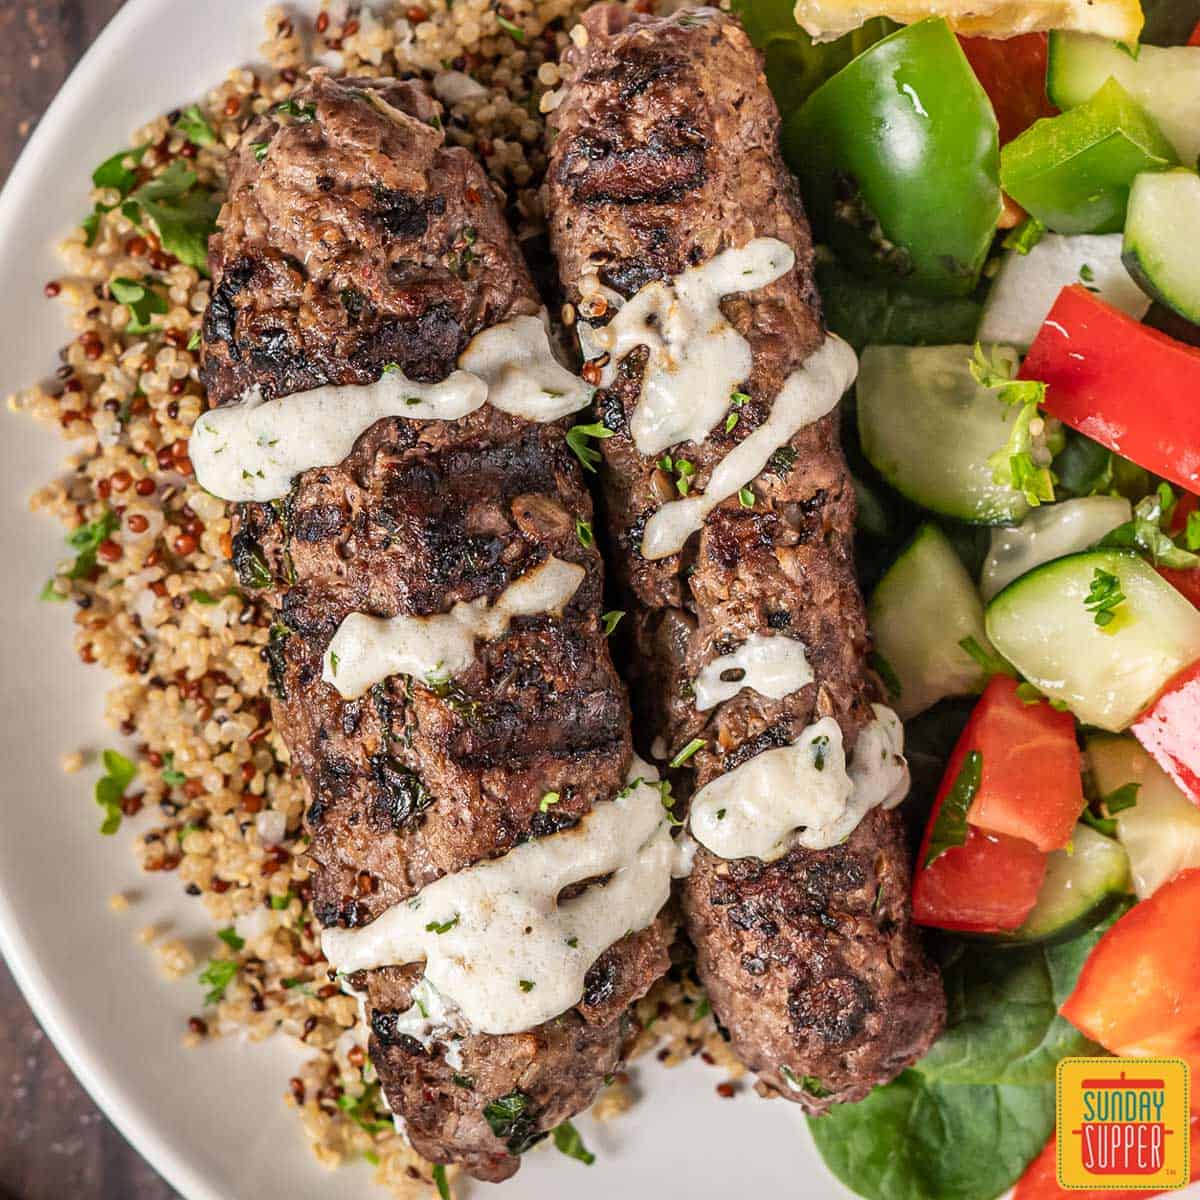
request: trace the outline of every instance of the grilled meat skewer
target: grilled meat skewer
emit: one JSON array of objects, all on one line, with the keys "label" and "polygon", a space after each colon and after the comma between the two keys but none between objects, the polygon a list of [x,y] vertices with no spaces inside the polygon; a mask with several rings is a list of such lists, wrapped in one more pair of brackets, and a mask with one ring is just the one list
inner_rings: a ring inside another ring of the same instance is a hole
[{"label": "grilled meat skewer", "polygon": [[[472,945],[471,910],[421,913],[419,954],[398,958],[363,940],[450,887],[465,904],[481,863],[514,865],[589,834],[593,806],[630,793],[632,757],[626,696],[612,667],[600,618],[603,570],[590,533],[591,503],[563,434],[575,380],[550,358],[534,286],[481,167],[463,150],[445,147],[436,105],[418,83],[330,77],[317,71],[293,98],[252,123],[231,161],[230,195],[209,254],[215,288],[204,326],[204,373],[213,407],[193,435],[198,475],[222,480],[226,498],[239,500],[233,556],[246,587],[263,589],[277,620],[267,647],[276,722],[307,785],[314,910],[331,946],[358,962],[348,981],[364,998],[370,1053],[389,1103],[421,1154],[493,1181],[513,1174],[523,1150],[594,1099],[631,1029],[630,1006],[666,968],[670,929],[652,913],[602,942],[566,1010],[521,1026],[519,1005],[536,1006],[563,974],[513,981],[486,1033],[421,974],[454,967],[450,947]],[[604,887],[612,873],[564,888],[555,919]],[[658,833],[655,884],[669,889]],[[390,642],[386,668],[371,637]],[[396,666],[432,654],[426,669]],[[475,982],[476,1009],[492,1001]],[[554,580],[567,589],[547,602]]]},{"label": "grilled meat skewer", "polygon": [[[867,660],[868,632],[851,560],[855,497],[838,440],[835,402],[854,375],[849,349],[824,333],[812,271],[812,248],[799,197],[778,151],[779,118],[756,54],[736,19],[711,9],[688,9],[659,20],[611,4],[588,10],[583,37],[567,52],[545,191],[552,246],[598,390],[595,411],[611,436],[598,443],[613,567],[630,611],[630,676],[637,728],[654,738],[657,758],[679,764],[695,788],[690,823],[701,844],[682,899],[702,981],[738,1055],[775,1091],[818,1113],[832,1103],[858,1099],[920,1057],[941,1028],[945,1006],[937,974],[923,954],[909,914],[909,864],[899,815],[888,807],[902,794],[895,715],[882,708]],[[761,842],[772,819],[787,843]],[[790,803],[809,813],[786,824]],[[877,753],[887,778],[873,776]]]}]

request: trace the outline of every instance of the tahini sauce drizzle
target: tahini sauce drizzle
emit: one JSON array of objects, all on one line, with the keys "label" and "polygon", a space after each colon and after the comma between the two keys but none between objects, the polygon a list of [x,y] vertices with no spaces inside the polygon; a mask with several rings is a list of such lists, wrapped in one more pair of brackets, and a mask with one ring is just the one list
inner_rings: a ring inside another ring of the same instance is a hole
[{"label": "tahini sauce drizzle", "polygon": [[584,567],[551,557],[512,583],[490,606],[485,598],[456,604],[448,613],[420,616],[376,617],[354,612],[343,620],[325,652],[322,679],[336,688],[345,699],[355,699],[391,675],[403,674],[427,681],[432,677],[450,679],[474,663],[476,640],[491,641],[503,636],[513,618],[548,614],[559,616],[586,576]]},{"label": "tahini sauce drizzle", "polygon": [[639,290],[605,326],[587,330],[588,347],[611,356],[601,375],[601,386],[608,387],[615,381],[620,360],[637,347],[645,346],[650,354],[642,376],[642,393],[629,425],[638,452],[652,457],[683,441],[702,441],[730,406],[730,397],[751,376],[752,354],[750,345],[725,318],[719,305],[724,296],[761,289],[793,269],[796,257],[790,246],[775,238],[756,238],[741,248],[726,250],[701,266],[687,269],[671,281],[653,281]]},{"label": "tahini sauce drizzle", "polygon": [[296,475],[313,468],[338,464],[348,456],[359,436],[379,420],[390,417],[447,421],[459,419],[489,403],[506,412],[536,422],[554,421],[588,405],[592,389],[554,360],[543,319],[519,315],[477,334],[460,356],[458,369],[436,384],[414,382],[397,369],[386,370],[377,381],[361,386],[325,386],[265,402],[257,385],[238,402],[206,412],[196,422],[188,447],[199,484],[214,495],[233,502],[264,502],[286,496]]},{"label": "tahini sauce drizzle", "polygon": [[796,844],[815,850],[827,849],[848,837],[872,807],[893,807],[905,797],[909,783],[908,767],[903,755],[903,726],[894,711],[875,703],[873,720],[860,732],[851,761],[847,767],[841,730],[834,718],[825,716],[805,729],[792,745],[763,752],[704,786],[692,798],[689,827],[696,840],[722,859],[754,857],[767,862],[779,858]]},{"label": "tahini sauce drizzle", "polygon": [[[599,803],[574,828],[521,844],[500,858],[485,861],[431,883],[409,901],[394,905],[365,928],[324,930],[322,947],[331,966],[346,973],[388,965],[425,961],[425,978],[462,1013],[473,1032],[504,1034],[527,1030],[573,1007],[582,998],[586,973],[602,953],[627,933],[648,927],[668,898],[676,855],[654,768],[634,757],[626,787],[612,800]],[[558,897],[567,885],[611,874],[607,880],[560,904]]]},{"label": "tahini sauce drizzle", "polygon": [[693,683],[697,711],[704,711],[735,696],[743,689],[749,689],[771,699],[780,699],[802,689],[814,680],[814,676],[802,642],[784,635],[775,636],[753,633],[734,651],[710,661],[701,671]]}]

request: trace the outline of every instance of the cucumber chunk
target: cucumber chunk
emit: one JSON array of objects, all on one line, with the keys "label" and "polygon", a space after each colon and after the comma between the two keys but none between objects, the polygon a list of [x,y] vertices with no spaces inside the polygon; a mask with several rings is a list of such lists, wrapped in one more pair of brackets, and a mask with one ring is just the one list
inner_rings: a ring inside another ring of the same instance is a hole
[{"label": "cucumber chunk", "polygon": [[[1025,351],[1033,341],[1063,286],[1082,283],[1094,290],[1100,299],[1140,321],[1149,309],[1150,299],[1137,285],[1122,261],[1122,236],[1116,234],[1067,236],[1048,233],[1024,255],[1014,250],[1007,253],[987,298],[977,338],[984,343],[1008,343]],[[1137,179],[1156,177],[1144,174]]]},{"label": "cucumber chunk", "polygon": [[1136,60],[1112,40],[1073,33],[1054,32],[1050,34],[1047,86],[1050,99],[1060,108],[1069,109],[1088,101],[1111,76],[1116,79],[1153,118],[1175,148],[1181,162],[1194,165],[1200,152],[1200,47],[1170,47],[1140,46]]},{"label": "cucumber chunk", "polygon": [[1181,236],[1182,231],[1200,230],[1200,176],[1192,171],[1178,169],[1160,173],[1148,173],[1138,176],[1131,190],[1123,243],[1123,261],[1128,272],[1149,295],[1193,323],[1200,323],[1200,247],[1193,236]]},{"label": "cucumber chunk", "polygon": [[[1003,404],[994,393],[976,383],[970,372],[971,346],[954,345],[922,347],[868,346],[862,354],[856,393],[860,439],[865,457],[898,492],[926,509],[973,524],[1016,523],[1030,510],[1023,494],[995,481],[987,458],[1005,444],[1020,408]],[[1000,346],[1000,352],[1015,360],[1015,351]]]},{"label": "cucumber chunk", "polygon": [[1130,886],[1130,863],[1125,848],[1118,842],[1081,823],[1073,832],[1071,849],[1054,851],[1048,857],[1046,874],[1034,908],[1021,926],[1005,939],[1026,943],[1066,940],[1091,927],[1128,893]]},{"label": "cucumber chunk", "polygon": [[[986,611],[986,629],[993,646],[1048,697],[1065,702],[1081,722],[1114,732],[1125,729],[1178,671],[1200,659],[1200,612],[1135,553],[1121,550],[1094,550],[1052,561],[1020,577],[992,599]],[[1125,600],[1113,610],[1111,623],[1100,627],[1087,603],[1094,584],[1101,579],[1097,572],[1115,576]]]},{"label": "cucumber chunk", "polygon": [[1117,834],[1129,857],[1134,888],[1139,899],[1144,899],[1181,870],[1200,866],[1200,808],[1190,802],[1133,737],[1094,736],[1088,740],[1087,749],[1097,790],[1104,796],[1130,783],[1140,784],[1135,805],[1116,814]]},{"label": "cucumber chunk", "polygon": [[924,524],[879,582],[869,604],[868,617],[877,651],[895,675],[900,691],[892,697],[895,710],[906,721],[944,698],[978,692],[984,683],[983,669],[959,644],[967,636],[973,637],[987,650],[982,605],[971,579],[947,538],[934,524]]},{"label": "cucumber chunk", "polygon": [[1018,527],[999,527],[992,531],[990,549],[981,571],[980,590],[984,600],[989,601],[1012,581],[1047,562],[1088,549],[1112,530],[1132,519],[1132,506],[1124,497],[1090,496],[1044,506],[1032,511]]}]

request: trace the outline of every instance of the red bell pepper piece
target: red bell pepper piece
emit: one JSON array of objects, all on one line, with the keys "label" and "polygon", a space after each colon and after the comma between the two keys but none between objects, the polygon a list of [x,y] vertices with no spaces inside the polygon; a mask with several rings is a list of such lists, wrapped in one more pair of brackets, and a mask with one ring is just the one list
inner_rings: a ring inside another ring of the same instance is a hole
[{"label": "red bell pepper piece", "polygon": [[1048,34],[1040,31],[1004,39],[959,36],[959,41],[972,69],[991,101],[998,122],[1000,146],[1012,140],[1040,118],[1054,115],[1059,111],[1049,100],[1046,90],[1046,78],[1048,55]]},{"label": "red bell pepper piece", "polygon": [[1196,663],[1174,677],[1145,712],[1131,725],[1131,730],[1145,748],[1193,802],[1200,805],[1200,663]]},{"label": "red bell pepper piece", "polygon": [[1079,284],[1063,288],[1022,364],[1020,377],[1049,384],[1044,408],[1048,413],[1146,469],[1194,492],[1200,487],[1200,351],[1141,324],[1097,298]]},{"label": "red bell pepper piece", "polygon": [[968,824],[965,843],[945,850],[927,865],[930,845],[939,814],[960,776],[969,755],[976,747],[978,705],[952,754],[925,831],[913,885],[913,914],[917,923],[968,932],[997,932],[1014,930],[1023,923],[1034,906],[1045,875],[1047,856],[1029,841],[1007,835],[987,833]]},{"label": "red bell pepper piece", "polygon": [[[1012,1200],[1111,1200],[1118,1195],[1121,1200],[1146,1200],[1166,1193],[1155,1190],[1139,1190],[1115,1192],[1111,1189],[1064,1190],[1057,1182],[1056,1139],[1052,1134],[1045,1147],[1029,1166],[1015,1188]],[[1193,1111],[1190,1122],[1191,1156],[1191,1181],[1200,1180],[1200,1113]]]},{"label": "red bell pepper piece", "polygon": [[1025,839],[1044,853],[1067,847],[1084,804],[1079,750],[1076,742],[1074,720],[1069,713],[1057,711],[1045,700],[1027,704],[1019,697],[1016,680],[998,674],[991,679],[973,713],[971,747],[982,754],[982,780],[967,817],[969,824],[986,832]]},{"label": "red bell pepper piece", "polygon": [[1189,1061],[1194,1071],[1200,1068],[1200,939],[1197,935],[1197,916],[1200,912],[1200,867],[1183,871],[1129,911],[1106,932],[1089,955],[1071,995],[1059,1011],[1075,1027],[1114,1054],[1122,1056],[1180,1056]]}]

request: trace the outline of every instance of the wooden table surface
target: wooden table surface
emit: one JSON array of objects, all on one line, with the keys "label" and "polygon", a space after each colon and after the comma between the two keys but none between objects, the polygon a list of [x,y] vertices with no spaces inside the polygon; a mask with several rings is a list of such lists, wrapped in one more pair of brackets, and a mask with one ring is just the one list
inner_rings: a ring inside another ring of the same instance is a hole
[{"label": "wooden table surface", "polygon": [[[4,966],[0,963],[0,1200],[173,1200],[175,1194],[123,1139],[93,1104],[40,1029]],[[121,0],[0,0],[0,177],[5,178],[24,143],[71,68],[121,4]]]}]

